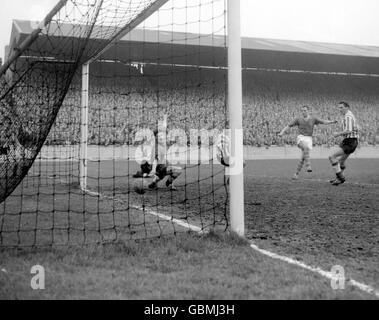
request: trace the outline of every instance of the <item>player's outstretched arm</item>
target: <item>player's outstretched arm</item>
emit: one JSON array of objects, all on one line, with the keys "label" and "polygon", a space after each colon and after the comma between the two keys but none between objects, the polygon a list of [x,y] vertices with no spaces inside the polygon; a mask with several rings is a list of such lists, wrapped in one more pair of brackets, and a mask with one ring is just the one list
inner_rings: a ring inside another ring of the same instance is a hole
[{"label": "player's outstretched arm", "polygon": [[346,131],[338,132],[334,132],[333,135],[334,138],[338,138],[338,137],[347,135],[348,134],[352,133],[352,131],[350,130],[344,130]]},{"label": "player's outstretched arm", "polygon": [[284,128],[283,129],[283,130],[278,133],[280,134],[278,134],[280,137],[284,135],[290,128],[290,126],[288,125]]},{"label": "player's outstretched arm", "polygon": [[295,127],[293,126],[297,126],[299,125],[299,121],[297,117],[295,120],[294,120],[289,124],[278,134],[280,137],[284,135],[286,132],[290,130],[290,128]]},{"label": "player's outstretched arm", "polygon": [[318,123],[318,124],[329,125],[336,124],[339,122],[336,120],[320,120],[319,118]]}]

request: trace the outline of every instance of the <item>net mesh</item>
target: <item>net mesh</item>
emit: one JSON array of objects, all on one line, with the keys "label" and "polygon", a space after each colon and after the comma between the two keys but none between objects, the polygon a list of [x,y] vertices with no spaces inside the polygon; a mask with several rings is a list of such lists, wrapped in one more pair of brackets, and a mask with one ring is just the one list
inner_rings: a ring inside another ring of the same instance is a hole
[{"label": "net mesh", "polygon": [[[22,53],[3,71],[0,101],[2,131],[0,173],[0,246],[31,246],[72,245],[132,239],[148,238],[190,230],[200,231],[220,226],[223,231],[228,228],[227,206],[228,200],[225,167],[219,164],[215,156],[217,135],[226,127],[226,49],[225,2],[220,0],[201,1],[197,0],[173,1],[70,0],[60,2],[61,7],[26,47],[22,48]],[[137,161],[136,155],[147,146],[138,136],[143,132],[153,132],[164,117],[168,127],[159,133],[164,135],[165,163],[160,160],[155,175],[139,176],[147,162],[152,165],[153,160]],[[82,65],[89,61],[88,122],[83,119]],[[84,130],[88,132],[87,147],[80,138]],[[39,25],[31,23],[29,33]],[[88,154],[83,158],[83,147]]]}]

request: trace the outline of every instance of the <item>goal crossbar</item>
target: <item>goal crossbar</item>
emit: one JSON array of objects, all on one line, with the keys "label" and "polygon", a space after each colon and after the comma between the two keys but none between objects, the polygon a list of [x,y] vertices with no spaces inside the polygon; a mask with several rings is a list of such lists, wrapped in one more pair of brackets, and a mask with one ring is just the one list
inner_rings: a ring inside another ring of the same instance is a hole
[{"label": "goal crossbar", "polygon": [[105,52],[112,47],[115,43],[119,41],[124,37],[145,20],[148,18],[163,6],[169,0],[159,0],[155,1],[142,11],[123,28],[116,33],[108,42],[105,46],[86,62],[87,65],[95,61]]}]

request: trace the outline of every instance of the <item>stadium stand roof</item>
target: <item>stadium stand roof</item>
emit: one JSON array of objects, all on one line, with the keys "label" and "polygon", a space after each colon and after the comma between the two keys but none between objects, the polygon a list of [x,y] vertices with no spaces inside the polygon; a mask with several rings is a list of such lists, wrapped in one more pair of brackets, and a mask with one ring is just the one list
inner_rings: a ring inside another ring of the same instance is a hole
[{"label": "stadium stand roof", "polygon": [[[302,41],[253,38],[242,38],[242,46],[243,66],[247,68],[258,68],[296,70],[323,72],[338,72],[372,74],[379,74],[379,47],[342,44],[323,43]],[[142,56],[144,62],[155,61],[158,55],[161,63],[176,64],[187,64],[221,67],[226,66],[225,38],[221,35],[202,35],[176,32],[135,29],[121,40],[117,47],[104,53],[101,59],[111,60],[117,55],[122,56],[124,61],[140,61]],[[13,48],[32,32],[39,22],[20,20],[13,20],[10,48]],[[57,39],[61,36],[72,36],[72,25],[65,25],[54,31]],[[103,27],[99,35],[107,33],[108,27]],[[90,41],[103,41],[98,38]]]}]

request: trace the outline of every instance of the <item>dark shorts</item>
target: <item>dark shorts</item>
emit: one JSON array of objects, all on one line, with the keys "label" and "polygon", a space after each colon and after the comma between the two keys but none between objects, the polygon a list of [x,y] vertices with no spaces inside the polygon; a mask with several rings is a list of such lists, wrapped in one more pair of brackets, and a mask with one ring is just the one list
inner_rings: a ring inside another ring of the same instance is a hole
[{"label": "dark shorts", "polygon": [[355,152],[356,149],[358,145],[358,139],[356,138],[346,138],[341,142],[340,146],[343,150],[345,154],[349,155]]},{"label": "dark shorts", "polygon": [[[163,178],[169,174],[167,168],[167,166],[162,164],[158,164],[156,168],[156,174],[158,177],[158,178],[162,180]],[[141,170],[143,174],[150,174],[150,171],[151,173],[153,167],[150,163],[146,162],[145,161],[142,165],[141,163]]]},{"label": "dark shorts", "polygon": [[141,170],[143,174],[149,174],[151,171],[153,167],[153,166],[146,161],[143,163],[142,163],[140,167],[141,167]]},{"label": "dark shorts", "polygon": [[156,174],[158,177],[158,178],[162,180],[162,179],[169,174],[167,168],[167,166],[162,164],[158,164],[156,168]]}]

